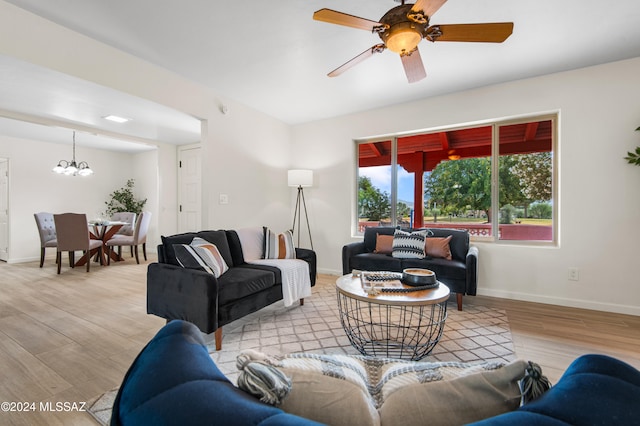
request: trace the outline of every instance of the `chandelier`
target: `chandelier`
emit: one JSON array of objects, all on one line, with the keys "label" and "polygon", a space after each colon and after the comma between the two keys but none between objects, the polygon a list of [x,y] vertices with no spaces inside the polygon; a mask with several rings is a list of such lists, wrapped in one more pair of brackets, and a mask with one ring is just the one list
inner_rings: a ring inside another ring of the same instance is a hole
[{"label": "chandelier", "polygon": [[53,168],[53,172],[60,174],[77,176],[76,175],[84,176],[88,176],[93,174],[93,170],[89,166],[87,162],[83,161],[79,163],[76,163],[75,154],[75,130],[73,133],[73,157],[71,161],[60,160],[57,165],[57,166]]}]

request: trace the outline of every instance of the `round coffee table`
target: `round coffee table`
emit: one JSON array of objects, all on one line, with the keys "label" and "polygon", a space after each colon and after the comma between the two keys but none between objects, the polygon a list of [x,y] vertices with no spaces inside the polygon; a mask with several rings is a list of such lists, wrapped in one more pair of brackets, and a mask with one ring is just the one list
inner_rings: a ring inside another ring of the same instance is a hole
[{"label": "round coffee table", "polygon": [[[437,288],[406,292],[380,291],[374,295],[368,282],[364,285],[360,275],[347,274],[337,279],[336,286],[340,318],[343,327],[352,345],[364,355],[415,360],[420,360],[430,353],[441,338],[447,314],[447,303],[450,292],[448,287],[440,282]],[[413,289],[397,282],[377,282],[374,289],[384,288]]]}]

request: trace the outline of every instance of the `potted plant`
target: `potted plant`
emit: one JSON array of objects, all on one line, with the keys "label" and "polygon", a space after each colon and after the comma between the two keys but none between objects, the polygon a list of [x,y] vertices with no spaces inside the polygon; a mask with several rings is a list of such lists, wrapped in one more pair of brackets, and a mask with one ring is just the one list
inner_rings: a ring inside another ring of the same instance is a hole
[{"label": "potted plant", "polygon": [[107,216],[110,216],[117,212],[133,212],[137,214],[141,213],[148,199],[136,200],[133,193],[134,183],[134,179],[129,179],[124,187],[115,191],[110,194],[111,200],[104,203],[107,205],[106,212]]},{"label": "potted plant", "polygon": [[[629,164],[632,164],[640,166],[640,146],[636,147],[635,152],[630,152],[626,153],[629,155],[623,159],[627,160]],[[640,131],[640,127],[638,127],[637,129],[636,127],[636,131]]]}]

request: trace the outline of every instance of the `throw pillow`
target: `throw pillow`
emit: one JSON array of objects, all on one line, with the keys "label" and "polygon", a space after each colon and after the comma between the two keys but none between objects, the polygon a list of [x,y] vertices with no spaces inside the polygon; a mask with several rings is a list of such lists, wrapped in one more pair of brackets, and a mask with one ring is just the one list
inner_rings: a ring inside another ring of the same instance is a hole
[{"label": "throw pillow", "polygon": [[275,233],[268,228],[264,226],[264,242],[263,259],[296,259],[295,247],[293,241],[293,235],[291,230],[278,234]]},{"label": "throw pillow", "polygon": [[452,238],[451,235],[445,238],[441,237],[430,237],[426,238],[425,249],[426,247],[426,255],[435,258],[443,258],[448,260],[452,260],[452,256],[450,248],[450,242]]},{"label": "throw pillow", "polygon": [[391,254],[393,249],[393,243],[394,235],[382,235],[378,233],[376,236],[376,245],[374,253],[383,254]]},{"label": "throw pillow", "polygon": [[245,351],[238,358],[238,368],[247,364],[247,360],[240,361],[241,357],[248,357],[276,368],[291,380],[291,386],[279,406],[284,410],[325,424],[342,425],[416,424],[445,425],[457,425],[475,421],[516,409],[520,403],[520,391],[518,383],[525,375],[526,361],[518,360],[506,365],[498,362],[469,363],[449,362],[418,362],[374,357],[299,353],[278,357],[272,357],[253,351]]},{"label": "throw pillow", "polygon": [[392,256],[396,258],[415,259],[423,259],[425,256],[425,239],[427,234],[426,230],[410,232],[403,231],[398,229],[394,233],[392,247]]},{"label": "throw pillow", "polygon": [[229,269],[224,259],[215,245],[199,237],[195,237],[190,244],[175,244],[173,246],[178,262],[182,267],[187,268],[201,270],[208,272],[218,278]]},{"label": "throw pillow", "polygon": [[235,230],[239,238],[242,250],[244,260],[248,262],[262,258],[264,249],[264,232],[262,227],[250,227],[246,228],[242,228]]},{"label": "throw pillow", "polygon": [[424,381],[412,384],[405,382],[386,398],[379,410],[381,424],[400,424],[413,425],[424,424],[446,426],[467,424],[517,409],[520,404],[521,393],[518,383],[525,375],[527,364],[524,360],[518,360],[499,368],[483,368],[468,375],[462,370],[444,380],[432,381]]}]

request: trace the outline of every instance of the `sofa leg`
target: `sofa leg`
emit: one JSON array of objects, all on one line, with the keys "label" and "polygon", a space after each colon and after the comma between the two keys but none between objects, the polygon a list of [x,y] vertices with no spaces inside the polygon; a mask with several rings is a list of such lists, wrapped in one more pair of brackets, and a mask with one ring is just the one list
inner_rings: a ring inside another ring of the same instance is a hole
[{"label": "sofa leg", "polygon": [[220,351],[222,346],[222,327],[220,327],[215,330],[214,338],[215,336],[215,341],[216,351]]},{"label": "sofa leg", "polygon": [[304,304],[304,298],[301,298],[300,301],[300,306],[303,306]]},{"label": "sofa leg", "polygon": [[462,311],[462,302],[463,296],[461,293],[457,293],[456,296],[457,303],[457,307],[458,311]]}]

